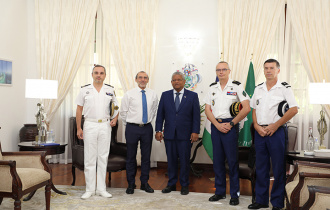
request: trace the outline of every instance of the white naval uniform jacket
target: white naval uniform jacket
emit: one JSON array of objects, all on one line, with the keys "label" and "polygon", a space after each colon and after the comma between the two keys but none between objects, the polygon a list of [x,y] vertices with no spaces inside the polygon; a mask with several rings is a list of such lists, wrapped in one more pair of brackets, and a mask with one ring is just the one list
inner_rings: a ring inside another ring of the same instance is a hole
[{"label": "white naval uniform jacket", "polygon": [[[97,91],[94,86],[89,84],[82,87],[78,96],[77,95],[76,104],[80,106],[83,106],[83,114],[85,118],[94,119],[110,119],[110,110],[109,106],[111,101],[115,103],[116,104],[118,104],[118,102],[115,95],[113,87],[107,84],[103,84],[102,88],[101,88],[100,92]],[[117,115],[113,115],[114,118]]]}]

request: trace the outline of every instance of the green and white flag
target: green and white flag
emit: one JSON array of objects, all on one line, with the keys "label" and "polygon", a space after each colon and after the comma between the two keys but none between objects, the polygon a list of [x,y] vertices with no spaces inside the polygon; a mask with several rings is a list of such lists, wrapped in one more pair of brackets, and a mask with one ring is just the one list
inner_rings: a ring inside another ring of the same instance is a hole
[{"label": "green and white flag", "polygon": [[207,153],[212,160],[213,162],[213,149],[211,135],[211,122],[207,119],[206,118],[205,126],[202,139],[203,143],[203,145]]},{"label": "green and white flag", "polygon": [[[252,140],[252,139],[250,131],[250,126],[253,121],[252,118],[252,108],[250,112],[247,116],[247,120],[243,122],[243,121],[240,122],[244,123],[244,127],[240,130],[239,135],[239,146],[251,146]],[[252,62],[250,62],[249,70],[247,78],[247,80],[245,88],[246,93],[248,94],[251,99],[253,95],[255,87],[255,81],[254,70]]]}]

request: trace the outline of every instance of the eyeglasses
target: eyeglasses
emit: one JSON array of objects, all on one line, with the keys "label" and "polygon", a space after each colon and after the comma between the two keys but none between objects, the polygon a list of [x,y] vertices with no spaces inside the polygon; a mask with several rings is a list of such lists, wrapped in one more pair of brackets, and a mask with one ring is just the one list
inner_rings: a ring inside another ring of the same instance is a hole
[{"label": "eyeglasses", "polygon": [[227,72],[225,71],[229,70],[231,69],[227,69],[223,68],[225,69],[216,69],[216,72]]}]

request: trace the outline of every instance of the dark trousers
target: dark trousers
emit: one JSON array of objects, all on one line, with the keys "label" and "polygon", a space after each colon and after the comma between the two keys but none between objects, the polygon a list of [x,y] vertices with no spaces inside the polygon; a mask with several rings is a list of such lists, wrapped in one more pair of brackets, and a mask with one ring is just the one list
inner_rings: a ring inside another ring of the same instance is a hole
[{"label": "dark trousers", "polygon": [[[238,198],[240,189],[239,184],[238,157],[238,125],[234,126],[228,133],[221,133],[212,123],[211,128],[211,134],[213,149],[213,166],[215,174],[215,187],[216,189],[215,194],[220,195],[226,195],[226,173],[225,164],[226,158],[229,167],[230,191],[231,198]],[[231,119],[226,120],[231,122]]]},{"label": "dark trousers", "polygon": [[280,127],[272,136],[268,136],[262,137],[255,131],[255,139],[256,161],[256,202],[262,204],[268,205],[269,201],[269,190],[270,178],[269,174],[270,168],[270,158],[271,160],[274,177],[274,182],[271,193],[271,202],[274,207],[284,208],[285,182],[285,177],[286,173],[285,166],[285,146],[286,142],[285,137],[286,128]]},{"label": "dark trousers", "polygon": [[169,186],[177,185],[176,184],[178,180],[178,159],[179,157],[180,165],[180,182],[181,186],[185,187],[189,185],[190,160],[191,148],[192,145],[190,140],[189,139],[185,140],[173,140],[165,139],[165,143],[168,165],[168,174],[169,178],[168,185]]},{"label": "dark trousers", "polygon": [[142,184],[147,183],[149,179],[150,163],[150,157],[152,145],[153,135],[153,129],[151,124],[146,125],[143,127],[141,127],[127,123],[125,133],[127,147],[127,151],[126,170],[128,184],[135,184],[135,179],[137,167],[136,157],[138,144],[140,140],[141,158],[141,175],[140,179]]}]

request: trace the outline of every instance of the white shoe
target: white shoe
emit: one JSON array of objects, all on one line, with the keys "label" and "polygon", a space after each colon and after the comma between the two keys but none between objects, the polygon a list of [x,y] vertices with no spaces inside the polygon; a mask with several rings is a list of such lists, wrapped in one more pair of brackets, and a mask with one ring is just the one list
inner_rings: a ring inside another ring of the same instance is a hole
[{"label": "white shoe", "polygon": [[93,192],[85,192],[81,197],[81,199],[87,199],[96,194]]},{"label": "white shoe", "polygon": [[106,191],[101,191],[103,192],[98,192],[95,194],[106,198],[110,198],[113,196],[111,194]]}]

